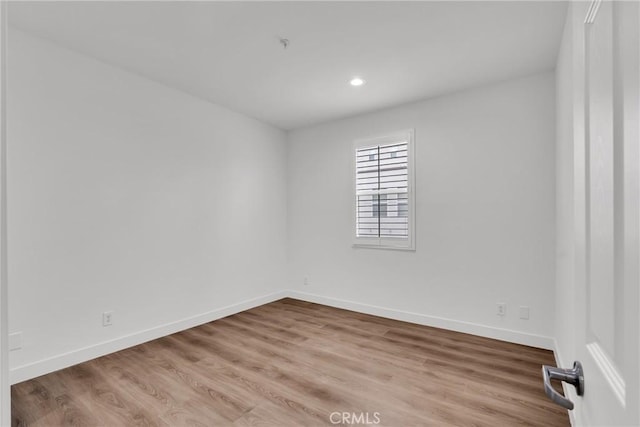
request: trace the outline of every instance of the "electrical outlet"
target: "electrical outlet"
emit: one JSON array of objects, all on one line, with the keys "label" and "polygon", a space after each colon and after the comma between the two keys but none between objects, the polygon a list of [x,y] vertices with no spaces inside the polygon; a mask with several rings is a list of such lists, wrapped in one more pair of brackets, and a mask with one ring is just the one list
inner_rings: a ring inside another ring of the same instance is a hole
[{"label": "electrical outlet", "polygon": [[104,327],[109,326],[111,326],[113,321],[113,311],[109,311],[107,312],[103,312],[102,317],[103,321],[103,325]]},{"label": "electrical outlet", "polygon": [[309,286],[309,280],[307,276],[305,276],[304,279],[303,283],[305,287],[306,286]]},{"label": "electrical outlet", "polygon": [[529,307],[527,306],[520,306],[519,309],[519,318],[521,319],[528,320],[529,318]]},{"label": "electrical outlet", "polygon": [[497,313],[495,313],[499,316],[505,316],[506,314],[506,303],[497,303]]}]

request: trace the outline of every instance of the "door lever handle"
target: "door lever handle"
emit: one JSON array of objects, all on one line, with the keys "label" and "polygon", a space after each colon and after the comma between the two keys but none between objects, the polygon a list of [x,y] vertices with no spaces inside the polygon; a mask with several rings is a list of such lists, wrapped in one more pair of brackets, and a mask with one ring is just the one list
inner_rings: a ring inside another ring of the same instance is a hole
[{"label": "door lever handle", "polygon": [[583,369],[581,363],[577,361],[575,361],[572,369],[565,369],[544,365],[542,367],[544,389],[547,396],[555,403],[567,409],[572,410],[574,406],[573,402],[559,394],[551,385],[551,379],[556,379],[573,385],[576,389],[578,395],[581,396],[584,394],[584,378]]}]

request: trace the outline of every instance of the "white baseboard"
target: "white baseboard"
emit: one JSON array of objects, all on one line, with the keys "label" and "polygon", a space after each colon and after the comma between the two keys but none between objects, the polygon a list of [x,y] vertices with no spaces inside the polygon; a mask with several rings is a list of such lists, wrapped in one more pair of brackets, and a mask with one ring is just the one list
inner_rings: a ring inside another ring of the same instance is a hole
[{"label": "white baseboard", "polygon": [[35,362],[15,367],[10,370],[10,383],[14,384],[77,364],[181,331],[287,297],[377,316],[466,333],[551,350],[557,350],[553,338],[456,320],[397,310],[317,295],[293,290],[283,290],[197,315],[94,345],[75,350]]},{"label": "white baseboard", "polygon": [[112,340],[79,349],[35,362],[10,369],[10,381],[11,385],[30,379],[99,357],[159,338],[197,326],[265,304],[287,297],[288,291],[280,291],[270,294],[237,303],[184,319],[128,335]]},{"label": "white baseboard", "polygon": [[289,297],[301,300],[373,315],[417,324],[451,330],[514,343],[550,350],[554,350],[554,338],[511,330],[434,316],[398,310],[327,297],[293,290],[287,292]]}]

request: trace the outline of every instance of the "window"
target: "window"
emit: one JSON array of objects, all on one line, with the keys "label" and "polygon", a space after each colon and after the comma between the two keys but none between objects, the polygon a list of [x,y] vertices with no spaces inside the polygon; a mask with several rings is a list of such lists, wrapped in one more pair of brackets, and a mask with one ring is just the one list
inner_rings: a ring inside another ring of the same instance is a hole
[{"label": "window", "polygon": [[355,199],[355,246],[397,249],[414,249],[414,205],[413,196],[414,192],[413,173],[413,130],[355,142],[354,176]]}]

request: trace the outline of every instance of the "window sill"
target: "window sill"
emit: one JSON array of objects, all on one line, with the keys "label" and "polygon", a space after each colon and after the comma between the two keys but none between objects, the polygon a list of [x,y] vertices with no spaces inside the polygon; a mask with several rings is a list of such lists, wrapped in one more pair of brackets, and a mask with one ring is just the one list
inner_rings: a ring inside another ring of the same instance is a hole
[{"label": "window sill", "polygon": [[415,252],[415,247],[407,247],[388,245],[376,245],[360,243],[354,243],[351,248],[360,249],[376,249],[389,250],[404,251]]}]

